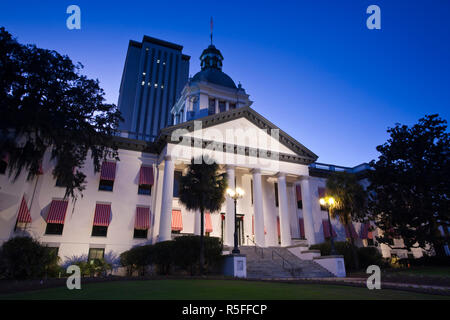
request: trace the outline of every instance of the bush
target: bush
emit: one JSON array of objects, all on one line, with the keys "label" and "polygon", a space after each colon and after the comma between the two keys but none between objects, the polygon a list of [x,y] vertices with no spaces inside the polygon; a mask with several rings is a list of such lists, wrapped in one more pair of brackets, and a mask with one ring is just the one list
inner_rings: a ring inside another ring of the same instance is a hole
[{"label": "bush", "polygon": [[[360,247],[355,250],[358,256],[359,265],[360,269],[366,269],[370,265],[377,265],[381,267],[385,267],[385,263],[383,259],[381,254],[377,248],[373,247]],[[347,242],[335,242],[335,247],[338,254],[344,256],[345,267],[347,271],[355,271],[354,264],[354,252],[351,243]],[[310,246],[310,249],[320,250],[322,256],[326,255],[330,255],[331,245],[329,241],[323,243],[317,244]]]},{"label": "bush", "polygon": [[[179,267],[193,274],[199,269],[200,251],[200,236],[183,236],[175,238],[174,253],[174,264]],[[205,267],[205,271],[210,271],[220,263],[221,259],[222,245],[219,238],[213,237],[204,237]]]},{"label": "bush", "polygon": [[[134,270],[139,270],[141,275],[145,275],[146,267],[155,263],[159,274],[167,275],[173,272],[174,266],[186,271],[193,275],[199,269],[200,247],[200,236],[181,236],[172,241],[159,242],[153,245],[138,246],[124,252],[120,256],[120,261],[121,265],[127,268],[127,274],[131,276]],[[206,270],[210,272],[220,265],[221,260],[222,246],[219,238],[211,237],[204,237],[205,263]]]},{"label": "bush", "polygon": [[415,259],[406,259],[411,266],[433,266],[450,267],[450,256],[432,256],[424,255],[423,257]]},{"label": "bush", "polygon": [[138,270],[141,275],[145,276],[146,267],[150,265],[154,262],[154,249],[152,245],[144,245],[142,246],[137,246],[127,251],[123,252],[120,256],[120,261],[121,265],[127,267],[127,273],[130,277],[134,270]]},{"label": "bush", "polygon": [[[344,256],[345,267],[347,271],[354,270],[354,252],[352,246],[349,242],[334,242],[335,247],[338,254]],[[330,255],[331,249],[331,243],[328,241],[323,243],[317,244],[310,246],[310,249],[315,250],[320,250],[322,256],[329,255]]]},{"label": "bush", "polygon": [[359,265],[361,269],[367,269],[368,266],[373,265],[377,265],[381,267],[385,265],[384,259],[378,249],[374,247],[361,247],[357,249],[357,252],[359,261]]},{"label": "bush", "polygon": [[20,279],[28,279],[37,278],[45,276],[57,276],[61,270],[58,265],[59,259],[55,251],[47,247],[43,246],[37,241],[29,237],[14,237],[4,243],[1,250],[0,261],[0,272],[5,278]]}]

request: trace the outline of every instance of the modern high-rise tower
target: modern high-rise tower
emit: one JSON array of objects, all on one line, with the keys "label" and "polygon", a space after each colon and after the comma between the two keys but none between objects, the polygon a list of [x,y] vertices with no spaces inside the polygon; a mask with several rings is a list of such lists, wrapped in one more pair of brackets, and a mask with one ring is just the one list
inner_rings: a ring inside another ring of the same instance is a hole
[{"label": "modern high-rise tower", "polygon": [[182,53],[183,46],[146,36],[144,36],[142,42],[130,40],[128,48],[119,94],[118,106],[125,120],[119,124],[120,135],[129,138],[151,141],[155,139],[161,129],[171,124],[171,116],[170,111],[180,95],[181,91],[187,82],[189,74],[189,61],[190,57]]}]

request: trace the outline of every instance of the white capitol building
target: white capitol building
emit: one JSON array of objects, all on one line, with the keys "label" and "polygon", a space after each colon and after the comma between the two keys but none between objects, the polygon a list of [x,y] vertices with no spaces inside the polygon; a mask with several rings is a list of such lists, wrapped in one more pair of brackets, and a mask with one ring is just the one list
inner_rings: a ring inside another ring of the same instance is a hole
[{"label": "white capitol building", "polygon": [[[237,202],[237,219],[238,241],[244,252],[250,252],[246,246],[280,248],[279,253],[290,254],[285,258],[303,260],[338,275],[336,270],[327,266],[318,252],[308,249],[309,245],[323,242],[332,235],[337,242],[353,236],[357,246],[376,246],[386,258],[394,254],[404,258],[407,254],[421,257],[421,250],[410,252],[392,249],[385,245],[376,243],[375,238],[379,230],[369,231],[368,224],[355,223],[347,229],[334,219],[329,227],[327,210],[320,207],[319,199],[324,192],[327,174],[334,171],[349,171],[359,176],[362,184],[366,186],[365,171],[370,169],[366,163],[352,168],[317,163],[317,155],[258,113],[241,85],[236,86],[233,80],[222,71],[222,53],[211,44],[201,55],[201,70],[182,87],[167,114],[172,125],[163,127],[152,141],[137,139],[127,130],[121,130],[121,135],[117,137],[120,161],[104,161],[100,173],[94,173],[93,164],[88,159],[83,170],[87,183],[83,195],[75,201],[64,199],[65,188],[59,187],[52,174],[54,164],[50,160],[50,154],[46,154],[42,162],[41,174],[27,181],[28,172],[22,172],[14,184],[4,169],[0,175],[0,241],[4,242],[14,236],[26,232],[46,245],[56,248],[61,259],[76,256],[102,257],[110,253],[117,255],[137,245],[169,240],[180,234],[200,234],[200,213],[188,211],[178,200],[177,184],[180,176],[184,174],[192,158],[206,153],[220,164],[221,170],[227,171],[229,188],[240,187],[246,193]],[[233,200],[228,196],[220,211],[206,214],[205,229],[207,236],[222,238],[225,247],[232,247],[235,225]],[[164,47],[165,43],[147,39],[150,45]],[[2,168],[7,166],[8,160],[6,156],[2,161]],[[143,82],[142,87],[155,88]],[[170,90],[163,85],[162,92]],[[190,57],[182,56],[186,62]]]}]

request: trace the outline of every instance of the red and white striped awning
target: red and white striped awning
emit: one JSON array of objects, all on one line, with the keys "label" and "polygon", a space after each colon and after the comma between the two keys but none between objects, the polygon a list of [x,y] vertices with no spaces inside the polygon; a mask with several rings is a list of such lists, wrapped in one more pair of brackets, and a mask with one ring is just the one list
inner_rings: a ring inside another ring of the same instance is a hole
[{"label": "red and white striped awning", "polygon": [[113,181],[115,180],[116,166],[116,162],[108,161],[104,161],[101,166],[101,170],[100,179],[103,180],[108,180]]},{"label": "red and white striped awning", "polygon": [[19,206],[19,211],[18,215],[17,222],[26,223],[31,223],[32,221],[29,209],[25,200],[24,196],[23,196],[20,207]]},{"label": "red and white striped awning", "polygon": [[305,238],[305,231],[304,224],[304,220],[303,218],[299,218],[299,222],[300,236],[301,238]]},{"label": "red and white striped awning", "polygon": [[331,229],[331,230],[333,238],[336,237],[336,233],[333,227],[329,224],[327,219],[323,219],[322,223],[323,225],[323,231],[325,238],[330,238],[330,227]]},{"label": "red and white striped awning", "polygon": [[208,212],[206,212],[205,215],[205,232],[209,233],[213,232],[212,222],[211,218],[211,214]]},{"label": "red and white striped awning", "polygon": [[135,228],[135,229],[140,230],[148,230],[150,226],[150,208],[148,207],[137,207],[136,209]]},{"label": "red and white striped awning", "polygon": [[301,187],[300,185],[296,185],[296,191],[297,201],[301,201],[302,199],[301,191]]},{"label": "red and white striped awning", "polygon": [[353,223],[349,223],[351,224],[345,226],[345,228],[346,238],[350,238],[357,239],[358,237],[358,235],[354,227]]},{"label": "red and white striped awning", "polygon": [[46,221],[47,223],[64,224],[65,218],[66,213],[68,205],[68,201],[66,200],[52,200]]},{"label": "red and white striped awning", "polygon": [[180,210],[172,210],[172,226],[171,224],[172,231],[180,231],[183,229],[182,220],[182,215]]},{"label": "red and white striped awning", "polygon": [[319,198],[321,198],[325,197],[325,188],[321,187],[318,187],[318,192]]},{"label": "red and white striped awning", "polygon": [[151,166],[141,166],[140,170],[139,185],[152,185],[154,184],[153,167]]},{"label": "red and white striped awning", "polygon": [[109,224],[111,219],[111,204],[103,204],[97,203],[96,205],[94,218],[93,225],[96,226],[102,226],[106,227],[110,225]]},{"label": "red and white striped awning", "polygon": [[373,234],[371,230],[370,232],[370,222],[365,222],[362,227],[360,237],[362,239],[373,239]]}]

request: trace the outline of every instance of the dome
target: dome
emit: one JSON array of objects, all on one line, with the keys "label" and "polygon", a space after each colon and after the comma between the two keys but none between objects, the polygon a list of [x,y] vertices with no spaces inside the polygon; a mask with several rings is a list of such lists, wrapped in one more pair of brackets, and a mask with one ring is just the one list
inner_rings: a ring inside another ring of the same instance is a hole
[{"label": "dome", "polygon": [[192,77],[192,82],[199,82],[201,81],[208,82],[226,87],[236,89],[236,85],[232,79],[228,75],[221,71],[217,69],[206,69],[201,71],[194,75],[193,79]]},{"label": "dome", "polygon": [[191,82],[198,82],[202,81],[211,83],[230,88],[236,89],[236,85],[232,79],[226,74],[222,70],[222,63],[223,57],[220,51],[215,46],[211,44],[202,53],[200,57],[201,63],[201,71],[194,75]]}]

